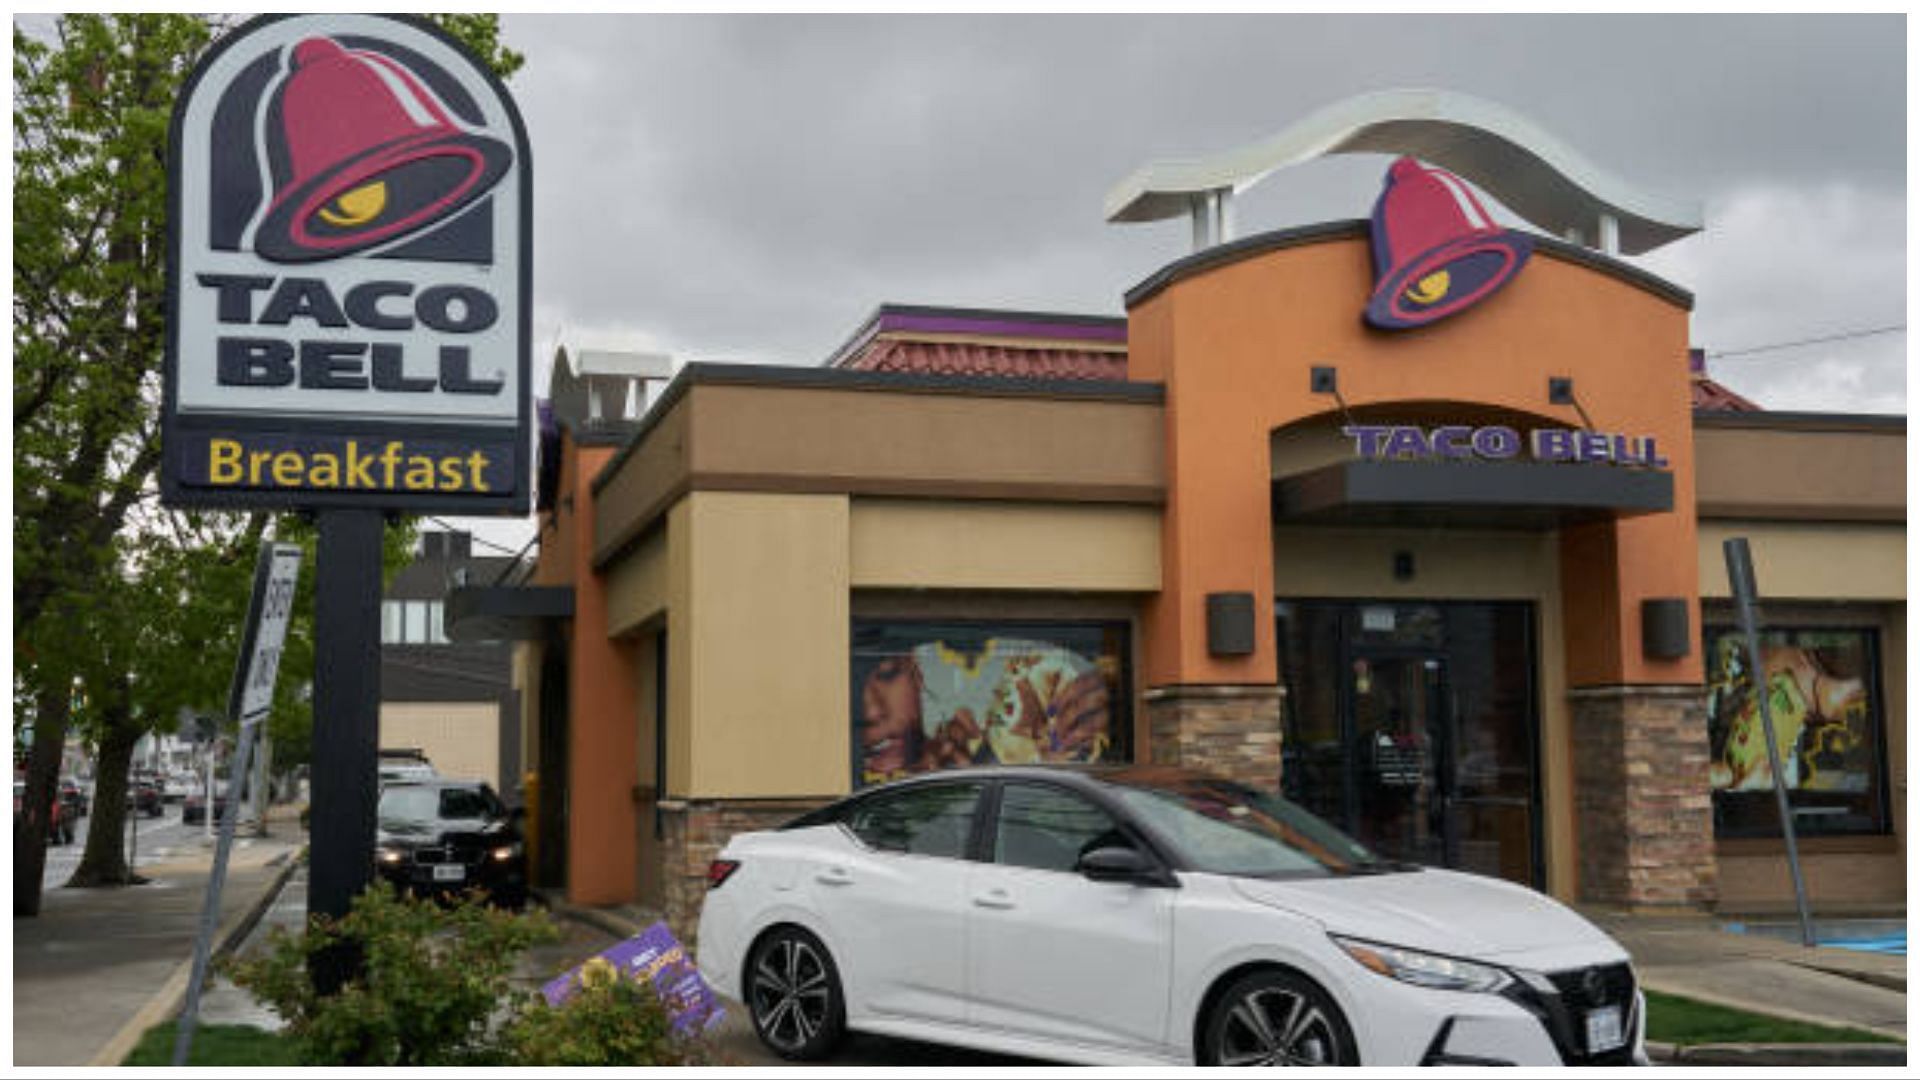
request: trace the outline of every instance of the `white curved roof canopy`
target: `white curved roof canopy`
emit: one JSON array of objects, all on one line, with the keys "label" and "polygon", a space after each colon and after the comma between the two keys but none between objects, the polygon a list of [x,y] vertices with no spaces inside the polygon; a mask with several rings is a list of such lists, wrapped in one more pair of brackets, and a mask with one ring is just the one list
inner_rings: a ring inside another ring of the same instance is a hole
[{"label": "white curved roof canopy", "polygon": [[1446,91],[1401,89],[1361,95],[1325,107],[1269,138],[1201,160],[1151,162],[1117,185],[1105,199],[1108,222],[1151,221],[1197,213],[1197,202],[1215,195],[1243,191],[1276,170],[1332,154],[1368,152],[1412,156],[1455,173],[1482,188],[1529,223],[1556,237],[1576,236],[1591,246],[1616,225],[1618,252],[1639,255],[1703,229],[1702,209],[1698,201],[1669,199],[1631,186],[1517,113],[1493,103]]}]

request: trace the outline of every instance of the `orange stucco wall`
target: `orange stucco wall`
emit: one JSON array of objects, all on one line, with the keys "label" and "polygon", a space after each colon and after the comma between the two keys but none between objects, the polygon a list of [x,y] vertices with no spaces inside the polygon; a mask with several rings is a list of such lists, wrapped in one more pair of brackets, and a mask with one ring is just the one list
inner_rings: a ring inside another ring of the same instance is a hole
[{"label": "orange stucco wall", "polygon": [[[536,580],[545,585],[574,580],[575,610],[569,643],[568,822],[567,894],[570,901],[584,905],[630,902],[635,896],[638,812],[633,793],[638,777],[637,685],[631,648],[599,630],[607,625],[606,580],[591,569],[595,506],[590,483],[616,451],[612,446],[580,447],[569,438],[564,449],[560,492],[550,530],[542,532],[542,560]],[[551,544],[558,557],[548,561],[546,545]]]},{"label": "orange stucco wall", "polygon": [[1167,505],[1163,539],[1163,591],[1149,607],[1146,665],[1149,684],[1270,684],[1277,679],[1272,620],[1256,620],[1256,650],[1245,657],[1210,657],[1205,636],[1205,594],[1244,591],[1269,601],[1273,596],[1270,438],[1273,430],[1338,408],[1330,397],[1309,392],[1310,368],[1333,365],[1348,407],[1399,405],[1428,416],[1454,402],[1538,416],[1541,426],[1581,427],[1574,409],[1547,403],[1548,376],[1573,376],[1577,395],[1599,431],[1654,436],[1674,475],[1674,511],[1565,530],[1561,538],[1569,685],[1683,684],[1701,681],[1700,657],[1657,663],[1640,655],[1639,600],[1678,596],[1690,601],[1698,627],[1692,432],[1687,376],[1688,312],[1668,298],[1543,249],[1507,287],[1474,308],[1422,329],[1388,332],[1367,328],[1359,316],[1373,284],[1368,241],[1356,232],[1277,248],[1191,271],[1134,303],[1129,315],[1129,377],[1165,383]]}]

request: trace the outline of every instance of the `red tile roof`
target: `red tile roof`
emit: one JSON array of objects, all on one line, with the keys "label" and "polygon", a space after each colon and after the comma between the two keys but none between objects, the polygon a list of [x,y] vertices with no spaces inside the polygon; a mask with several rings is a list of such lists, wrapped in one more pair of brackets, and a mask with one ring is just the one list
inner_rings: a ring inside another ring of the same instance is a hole
[{"label": "red tile roof", "polygon": [[1717,412],[1745,412],[1764,411],[1762,407],[1729,389],[1712,379],[1704,376],[1695,376],[1691,381],[1692,408],[1696,411]]},{"label": "red tile roof", "polygon": [[1124,380],[1126,376],[1126,353],[1119,351],[1064,347],[1030,347],[980,342],[936,342],[890,339],[879,339],[842,365],[851,369],[965,376],[991,376],[1044,379],[1085,380]]}]

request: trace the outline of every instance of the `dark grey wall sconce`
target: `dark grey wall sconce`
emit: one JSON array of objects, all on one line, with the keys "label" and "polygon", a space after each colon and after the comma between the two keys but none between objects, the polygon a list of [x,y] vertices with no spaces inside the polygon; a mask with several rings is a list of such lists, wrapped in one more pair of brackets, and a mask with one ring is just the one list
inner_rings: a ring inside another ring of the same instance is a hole
[{"label": "dark grey wall sconce", "polygon": [[1690,653],[1692,641],[1688,605],[1683,598],[1653,598],[1643,600],[1641,605],[1643,654],[1647,659],[1668,660],[1683,658]]},{"label": "dark grey wall sconce", "polygon": [[1210,655],[1219,656],[1252,655],[1255,647],[1255,628],[1253,595],[1246,592],[1209,593],[1206,598],[1208,647]]}]

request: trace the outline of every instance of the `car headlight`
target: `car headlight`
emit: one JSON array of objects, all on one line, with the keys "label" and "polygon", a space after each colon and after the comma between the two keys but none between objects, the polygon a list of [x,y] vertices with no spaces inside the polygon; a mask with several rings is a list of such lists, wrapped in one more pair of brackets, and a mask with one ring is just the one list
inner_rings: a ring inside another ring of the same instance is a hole
[{"label": "car headlight", "polygon": [[1357,962],[1375,973],[1407,983],[1426,988],[1485,993],[1499,992],[1513,982],[1513,977],[1501,968],[1403,948],[1331,935],[1333,941]]},{"label": "car headlight", "polygon": [[494,860],[504,862],[519,856],[524,852],[523,843],[515,842],[511,844],[495,848],[491,853]]},{"label": "car headlight", "polygon": [[383,865],[398,865],[404,860],[404,853],[398,849],[385,847],[377,849],[376,859]]}]

